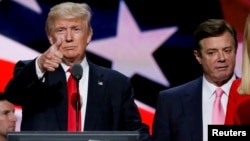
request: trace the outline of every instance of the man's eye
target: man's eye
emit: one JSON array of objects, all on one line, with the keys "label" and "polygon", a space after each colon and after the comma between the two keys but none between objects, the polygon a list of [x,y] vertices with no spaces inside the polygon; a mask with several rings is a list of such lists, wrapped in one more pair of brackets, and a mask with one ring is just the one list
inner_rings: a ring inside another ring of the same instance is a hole
[{"label": "man's eye", "polygon": [[62,31],[64,30],[61,29],[57,30],[57,32],[64,32]]},{"label": "man's eye", "polygon": [[228,53],[232,52],[232,49],[226,49],[225,52]]},{"label": "man's eye", "polygon": [[208,52],[209,56],[210,55],[214,54],[214,52]]},{"label": "man's eye", "polygon": [[74,28],[74,31],[80,31],[82,29],[78,28]]},{"label": "man's eye", "polygon": [[62,33],[66,30],[62,29],[58,29],[57,28],[56,33]]}]

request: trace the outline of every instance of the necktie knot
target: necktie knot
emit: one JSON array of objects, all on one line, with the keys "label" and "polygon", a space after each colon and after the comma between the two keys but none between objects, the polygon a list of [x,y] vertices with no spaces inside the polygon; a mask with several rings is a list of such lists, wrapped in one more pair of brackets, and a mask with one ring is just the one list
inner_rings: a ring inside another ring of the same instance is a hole
[{"label": "necktie knot", "polygon": [[215,92],[216,93],[216,97],[221,97],[224,91],[220,88],[217,88]]},{"label": "necktie knot", "polygon": [[67,72],[71,73],[71,68],[70,66],[67,70]]}]

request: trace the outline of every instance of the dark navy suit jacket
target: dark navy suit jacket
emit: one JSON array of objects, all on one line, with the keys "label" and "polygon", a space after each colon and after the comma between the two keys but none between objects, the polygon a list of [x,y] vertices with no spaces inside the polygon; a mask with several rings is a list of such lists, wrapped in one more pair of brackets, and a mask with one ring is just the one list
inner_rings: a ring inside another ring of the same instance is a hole
[{"label": "dark navy suit jacket", "polygon": [[[14,77],[10,80],[5,89],[6,95],[9,101],[22,106],[22,115],[21,130],[42,131],[67,131],[67,85],[65,72],[61,66],[53,72],[46,72],[44,76],[46,82],[41,82],[37,77],[35,67],[35,60],[31,60],[29,61],[20,61],[15,65],[14,72]],[[88,97],[87,102],[85,124],[84,130],[89,131],[107,131],[124,130],[128,131],[135,130],[139,131],[146,140],[150,138],[148,126],[142,123],[140,115],[136,105],[134,102],[134,93],[129,79],[117,71],[96,65],[88,61],[89,65]],[[103,85],[99,85],[98,82],[103,82]]]},{"label": "dark navy suit jacket", "polygon": [[202,108],[202,77],[198,78],[185,84],[176,87],[161,91],[158,98],[155,115],[153,123],[153,133],[152,131],[153,140],[158,141],[203,141]]}]

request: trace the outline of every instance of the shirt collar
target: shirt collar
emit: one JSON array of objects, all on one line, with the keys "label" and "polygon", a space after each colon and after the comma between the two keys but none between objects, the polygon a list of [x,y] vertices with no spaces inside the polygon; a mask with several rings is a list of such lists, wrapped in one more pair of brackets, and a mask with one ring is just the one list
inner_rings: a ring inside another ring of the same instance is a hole
[{"label": "shirt collar", "polygon": [[[82,66],[83,70],[86,70],[87,66],[88,68],[88,63],[86,57],[86,55],[83,60],[80,64]],[[61,64],[63,69],[64,69],[65,72],[67,72],[67,70],[68,70],[70,66],[69,66],[62,62]]]},{"label": "shirt collar", "polygon": [[[210,94],[209,97],[211,97],[214,93],[217,87],[218,86],[216,86],[208,81],[207,80],[203,74],[203,89],[205,92]],[[229,93],[232,82],[237,78],[235,77],[237,76],[233,75],[228,82],[221,86],[220,86],[223,90],[226,95],[230,94]]]}]

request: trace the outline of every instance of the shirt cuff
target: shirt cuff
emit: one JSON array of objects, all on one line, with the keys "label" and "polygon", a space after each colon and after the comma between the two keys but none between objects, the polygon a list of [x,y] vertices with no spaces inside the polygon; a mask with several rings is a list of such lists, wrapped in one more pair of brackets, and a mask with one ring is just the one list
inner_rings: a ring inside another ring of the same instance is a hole
[{"label": "shirt cuff", "polygon": [[36,73],[38,77],[38,79],[41,79],[42,78],[44,74],[40,69],[38,64],[38,60],[40,57],[41,56],[37,57],[35,64],[36,69]]}]

